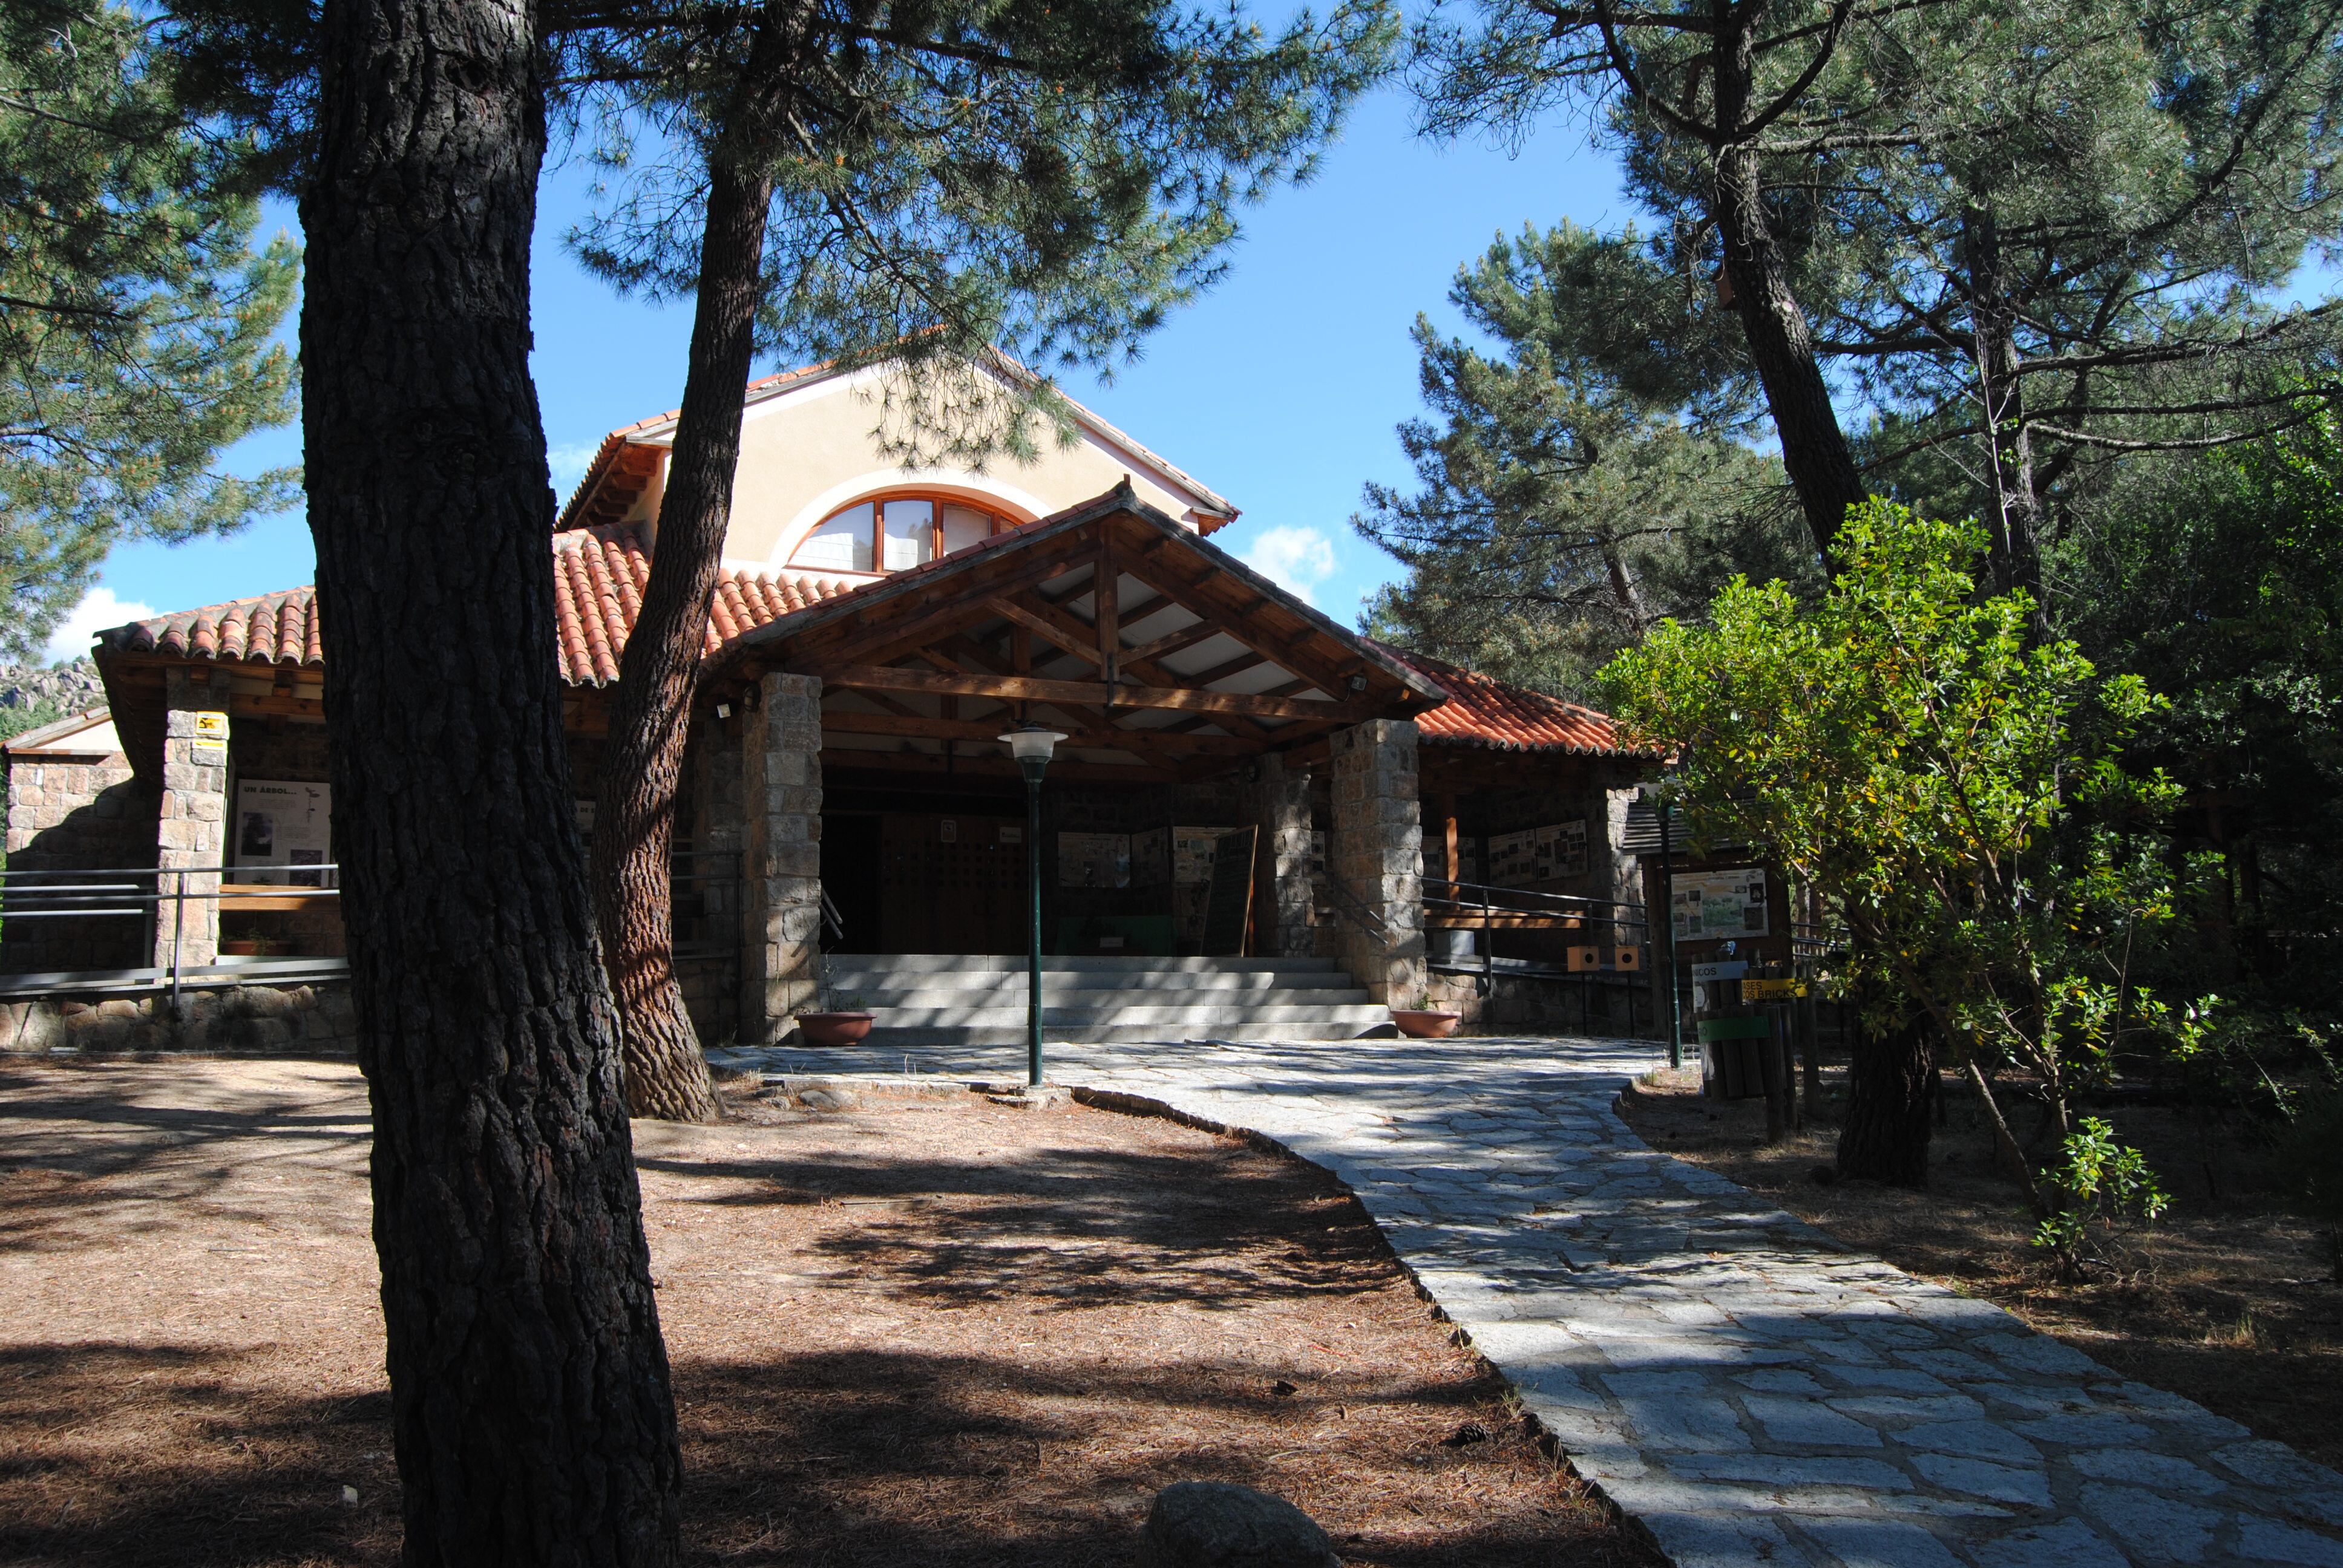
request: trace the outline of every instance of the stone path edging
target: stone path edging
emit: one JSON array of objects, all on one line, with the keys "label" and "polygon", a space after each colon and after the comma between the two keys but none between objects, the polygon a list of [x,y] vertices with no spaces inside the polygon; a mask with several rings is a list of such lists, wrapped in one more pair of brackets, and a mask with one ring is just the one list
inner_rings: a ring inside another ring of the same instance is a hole
[{"label": "stone path edging", "polygon": [[[1684,1568],[1761,1563],[1835,1568],[2092,1568],[2172,1563],[2343,1568],[2343,1477],[2189,1402],[2122,1377],[1996,1308],[1856,1253],[1722,1177],[1650,1151],[1616,1115],[1615,1095],[1652,1060],[1648,1043],[1582,1039],[1051,1047],[1052,1078],[1258,1137],[1330,1170],[1352,1188],[1439,1309],[1509,1378],[1573,1462]],[[1011,1077],[1012,1053],[976,1048],[911,1052],[915,1062],[959,1076]],[[856,1053],[767,1048],[729,1053],[737,1064],[810,1072],[848,1068]]]}]

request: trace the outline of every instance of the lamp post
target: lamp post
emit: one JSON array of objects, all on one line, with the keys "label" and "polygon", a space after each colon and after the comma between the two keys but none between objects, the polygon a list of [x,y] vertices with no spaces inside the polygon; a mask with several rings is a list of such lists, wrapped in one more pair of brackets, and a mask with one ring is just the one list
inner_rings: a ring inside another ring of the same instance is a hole
[{"label": "lamp post", "polygon": [[1653,803],[1659,822],[1662,851],[1660,918],[1666,985],[1669,1064],[1672,1070],[1683,1066],[1679,993],[1674,931],[1673,883],[1672,804],[1664,783],[1641,786],[1644,797]]},{"label": "lamp post", "polygon": [[1030,720],[998,738],[1011,748],[1029,789],[1027,833],[1030,910],[1028,1040],[1029,1084],[1038,1088],[1043,1081],[1041,1020],[1041,926],[1040,841],[1041,821],[1041,785],[1056,745],[1069,737]]}]

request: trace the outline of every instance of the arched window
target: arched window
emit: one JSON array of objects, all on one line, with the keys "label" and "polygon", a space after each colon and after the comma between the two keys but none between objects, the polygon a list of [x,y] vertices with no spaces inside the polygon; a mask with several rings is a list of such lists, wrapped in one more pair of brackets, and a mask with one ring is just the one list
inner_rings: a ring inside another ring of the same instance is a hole
[{"label": "arched window", "polygon": [[908,568],[979,543],[994,533],[1018,526],[1017,519],[953,496],[904,492],[857,503],[830,515],[808,534],[790,557],[791,567],[840,572],[890,572]]}]

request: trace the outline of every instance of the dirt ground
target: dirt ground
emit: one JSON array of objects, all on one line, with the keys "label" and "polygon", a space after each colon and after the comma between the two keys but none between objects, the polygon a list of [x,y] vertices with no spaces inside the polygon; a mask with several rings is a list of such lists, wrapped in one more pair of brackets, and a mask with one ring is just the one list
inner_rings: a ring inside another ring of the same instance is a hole
[{"label": "dirt ground", "polygon": [[[2016,1188],[1995,1173],[1983,1111],[1948,1079],[1946,1121],[1932,1140],[1931,1186],[1926,1192],[1815,1181],[1815,1170],[1831,1164],[1835,1131],[1824,1121],[1776,1148],[1763,1147],[1764,1101],[1703,1100],[1697,1070],[1651,1074],[1622,1099],[1627,1121],[1654,1148],[1708,1167],[1774,1200],[1845,1242],[1996,1302],[2114,1369],[2189,1398],[2335,1467],[2343,1462],[2343,1287],[2330,1280],[2311,1228],[2275,1202],[2255,1144],[2237,1127],[2147,1105],[2097,1110],[2147,1155],[2173,1203],[2154,1228],[2119,1236],[2107,1261],[2082,1283],[2062,1283],[2031,1239],[2033,1221]],[[1838,1083],[1828,1075],[1823,1106],[1826,1117]]]},{"label": "dirt ground", "polygon": [[[704,1563],[1034,1565],[1128,1563],[1151,1493],[1178,1479],[1235,1480],[1287,1496],[1320,1520],[1353,1564],[1644,1565],[1660,1561],[1541,1452],[1490,1374],[1450,1342],[1358,1207],[1321,1171],[1175,1125],[1083,1109],[1016,1110],[959,1094],[947,1101],[868,1101],[829,1113],[755,1101],[719,1128],[638,1128],[648,1225],[681,1412],[691,1557]],[[0,1562],[48,1564],[357,1564],[392,1562],[398,1535],[365,1170],[368,1132],[361,1082],[345,1063],[174,1059],[0,1066]]]}]

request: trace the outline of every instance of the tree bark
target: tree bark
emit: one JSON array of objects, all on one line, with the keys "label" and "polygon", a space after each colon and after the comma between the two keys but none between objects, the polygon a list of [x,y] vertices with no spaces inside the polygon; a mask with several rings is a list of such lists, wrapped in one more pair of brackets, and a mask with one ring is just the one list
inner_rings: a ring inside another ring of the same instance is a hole
[{"label": "tree bark", "polygon": [[2033,629],[2037,638],[2046,635],[2038,552],[2040,502],[2024,407],[2016,333],[2017,309],[2000,245],[1996,222],[1989,206],[1976,202],[1965,211],[1963,234],[1980,406],[1994,503],[1989,529],[1989,566],[1996,593],[2023,588],[2034,600]]},{"label": "tree bark", "polygon": [[773,186],[766,144],[778,87],[793,51],[795,8],[776,6],[764,13],[732,107],[729,140],[712,152],[687,383],[659,517],[656,547],[640,610],[622,657],[591,852],[595,900],[624,1042],[628,1101],[636,1114],[679,1121],[711,1121],[719,1115],[709,1073],[673,969],[670,862],[675,803],[705,636],[729,522],[757,309],[762,297],[761,262]]},{"label": "tree bark", "polygon": [[656,547],[639,618],[623,653],[592,844],[593,883],[609,976],[620,1014],[628,1104],[638,1115],[696,1121],[715,1121],[719,1111],[704,1058],[673,970],[670,863],[674,806],[712,598],[718,581],[735,477],[771,185],[769,178],[727,166],[713,168],[701,251],[701,268],[685,394],[660,508]]},{"label": "tree bark", "polygon": [[1722,241],[1723,259],[1751,357],[1766,397],[1787,472],[1818,549],[1827,561],[1835,561],[1835,540],[1848,508],[1868,495],[1835,414],[1816,356],[1809,324],[1795,296],[1765,207],[1758,156],[1754,144],[1735,139],[1750,115],[1754,33],[1765,6],[1733,6],[1737,22],[1717,26],[1713,53],[1716,124],[1720,143],[1715,154],[1712,212]]},{"label": "tree bark", "polygon": [[1920,1188],[1927,1184],[1927,1156],[1932,1135],[1931,1109],[1938,1084],[1933,1037],[1926,1017],[1916,1010],[1884,1033],[1861,1027],[1851,1052],[1848,1108],[1836,1149],[1836,1170],[1840,1178],[1871,1180],[1896,1186]]},{"label": "tree bark", "polygon": [[562,723],[549,544],[554,508],[528,357],[529,249],[544,132],[532,9],[526,0],[327,0],[322,15],[317,163],[301,205],[308,249],[301,324],[305,452],[327,676],[326,704],[353,992],[375,1131],[371,1177],[407,1564],[670,1564],[679,1559],[679,1455],[622,1095],[615,1020],[597,949]]}]

